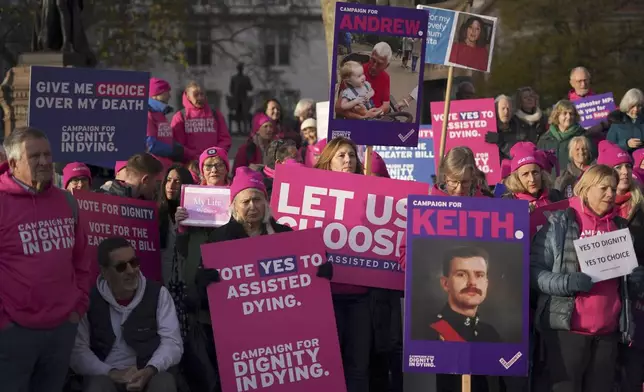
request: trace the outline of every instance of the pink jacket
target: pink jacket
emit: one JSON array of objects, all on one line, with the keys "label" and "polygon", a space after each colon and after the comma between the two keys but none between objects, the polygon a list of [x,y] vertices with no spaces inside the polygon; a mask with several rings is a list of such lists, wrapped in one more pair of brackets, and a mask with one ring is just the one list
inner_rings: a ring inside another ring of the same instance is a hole
[{"label": "pink jacket", "polygon": [[88,295],[90,284],[90,258],[85,256],[87,238],[83,223],[76,224],[73,211],[63,190],[51,186],[40,194],[32,193],[27,186],[18,182],[10,175],[7,163],[0,165],[0,243],[0,325],[0,329],[8,323],[12,322],[24,327],[36,329],[47,329],[57,327],[66,321],[72,312],[76,312],[81,316],[86,312],[89,300]]},{"label": "pink jacket", "polygon": [[[621,309],[620,280],[616,278],[594,283],[591,290],[587,293],[576,293],[575,298],[575,307],[572,314],[571,325],[572,331],[588,335],[601,335],[613,333],[619,329],[619,317]],[[618,229],[612,220],[618,211],[614,210],[602,217],[598,217],[583,203],[579,197],[574,197],[570,199],[570,207],[575,210],[576,219],[580,227],[580,238],[594,236]]]},{"label": "pink jacket", "polygon": [[218,110],[215,114],[208,105],[207,100],[204,104],[202,108],[195,107],[188,99],[184,92],[182,99],[184,110],[176,112],[172,119],[171,126],[176,141],[184,146],[184,157],[185,161],[189,161],[198,160],[201,153],[206,149],[213,146],[225,149],[228,153],[232,143],[231,137],[223,115]]},{"label": "pink jacket", "polygon": [[[161,112],[157,112],[148,110],[148,114],[147,131],[146,136],[155,138],[161,142],[173,146],[174,144],[174,140],[172,128],[165,115]],[[165,167],[169,167],[173,163],[171,159],[154,155]]]}]

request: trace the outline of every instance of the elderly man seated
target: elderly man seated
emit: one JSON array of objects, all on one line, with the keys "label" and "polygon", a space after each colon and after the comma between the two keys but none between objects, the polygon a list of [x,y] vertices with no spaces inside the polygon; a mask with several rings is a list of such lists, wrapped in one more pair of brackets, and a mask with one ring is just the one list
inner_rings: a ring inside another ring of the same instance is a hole
[{"label": "elderly man seated", "polygon": [[99,244],[98,257],[101,273],[90,295],[90,308],[80,323],[71,359],[71,367],[77,375],[83,376],[83,392],[119,392],[123,391],[176,392],[176,382],[170,371],[179,363],[183,353],[183,345],[174,303],[168,290],[159,283],[147,280],[140,271],[140,262],[129,241],[118,236],[106,239]]},{"label": "elderly man seated", "polygon": [[[368,119],[377,117],[390,112],[390,77],[386,70],[390,63],[392,56],[392,50],[389,44],[385,42],[379,42],[374,46],[368,62],[362,65],[365,79],[370,85],[374,93],[372,99],[374,107],[362,114],[350,109],[343,109],[341,103],[342,99],[336,99],[334,107],[336,116],[340,118],[353,119]],[[340,92],[347,88],[346,83],[340,83]]]}]

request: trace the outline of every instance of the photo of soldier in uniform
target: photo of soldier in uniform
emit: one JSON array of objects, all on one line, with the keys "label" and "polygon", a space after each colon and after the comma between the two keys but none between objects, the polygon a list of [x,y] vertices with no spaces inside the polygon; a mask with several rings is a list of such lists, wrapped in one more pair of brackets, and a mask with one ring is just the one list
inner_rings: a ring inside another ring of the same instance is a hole
[{"label": "photo of soldier in uniform", "polygon": [[411,323],[413,340],[436,340],[450,342],[469,342],[508,343],[521,342],[522,322],[521,294],[522,286],[522,245],[513,243],[488,242],[438,239],[429,237],[414,239],[412,251],[413,258],[412,307]]}]

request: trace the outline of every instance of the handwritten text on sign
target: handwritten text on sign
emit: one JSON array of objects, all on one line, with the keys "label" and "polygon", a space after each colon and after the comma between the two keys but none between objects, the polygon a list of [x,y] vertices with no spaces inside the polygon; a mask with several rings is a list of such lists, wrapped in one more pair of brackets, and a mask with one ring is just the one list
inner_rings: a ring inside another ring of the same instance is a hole
[{"label": "handwritten text on sign", "polygon": [[623,276],[631,273],[638,265],[630,233],[628,229],[623,229],[615,231],[609,232],[599,235],[579,239],[574,241],[575,248],[579,262],[582,271],[591,277],[593,282],[598,282]]}]

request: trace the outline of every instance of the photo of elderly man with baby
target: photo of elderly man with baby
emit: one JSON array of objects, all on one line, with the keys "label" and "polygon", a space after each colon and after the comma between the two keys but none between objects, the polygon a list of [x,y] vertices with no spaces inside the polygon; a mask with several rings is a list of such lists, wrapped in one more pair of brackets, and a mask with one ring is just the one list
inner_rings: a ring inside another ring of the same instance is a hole
[{"label": "photo of elderly man with baby", "polygon": [[[350,119],[392,121],[413,122],[416,111],[415,103],[405,107],[405,112],[400,112],[395,109],[399,106],[394,97],[403,97],[418,84],[419,76],[416,69],[411,69],[402,58],[394,57],[393,53],[400,50],[405,42],[413,49],[413,45],[421,46],[423,41],[409,38],[397,37],[382,37],[363,34],[352,34],[352,51],[344,56],[337,51],[337,82],[335,86],[334,119]],[[337,44],[341,45],[343,41],[336,40]],[[410,55],[417,53],[411,50]],[[339,34],[346,35],[345,31]],[[346,36],[341,37],[346,41]]]}]

